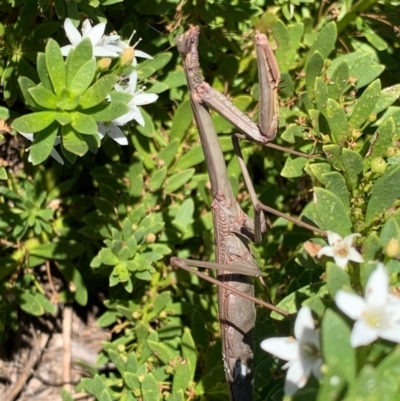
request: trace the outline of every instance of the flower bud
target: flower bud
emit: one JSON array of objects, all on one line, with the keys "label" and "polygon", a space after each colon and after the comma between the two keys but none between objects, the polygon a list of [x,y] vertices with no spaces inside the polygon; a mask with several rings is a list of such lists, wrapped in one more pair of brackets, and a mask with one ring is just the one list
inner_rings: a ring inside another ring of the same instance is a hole
[{"label": "flower bud", "polygon": [[129,66],[132,64],[134,57],[134,51],[133,47],[129,47],[125,49],[124,50],[120,58],[120,66],[124,68]]},{"label": "flower bud", "polygon": [[360,197],[355,197],[353,200],[353,204],[357,207],[362,207],[365,203],[365,202],[364,198],[359,196]]},{"label": "flower bud", "polygon": [[400,154],[400,150],[397,148],[393,147],[389,147],[386,152],[386,154],[388,157],[395,156]]},{"label": "flower bud", "polygon": [[354,224],[354,231],[357,233],[363,232],[365,228],[365,223],[362,221],[356,221]]},{"label": "flower bud", "polygon": [[371,170],[375,173],[379,174],[383,174],[385,172],[387,165],[387,164],[383,158],[381,157],[375,157],[371,162]]},{"label": "flower bud", "polygon": [[111,64],[111,58],[105,57],[107,58],[101,58],[98,62],[97,64],[100,71],[104,71],[108,70]]},{"label": "flower bud", "polygon": [[396,238],[391,238],[385,247],[384,250],[385,255],[390,258],[394,258],[398,256],[400,252],[400,244],[398,239]]}]

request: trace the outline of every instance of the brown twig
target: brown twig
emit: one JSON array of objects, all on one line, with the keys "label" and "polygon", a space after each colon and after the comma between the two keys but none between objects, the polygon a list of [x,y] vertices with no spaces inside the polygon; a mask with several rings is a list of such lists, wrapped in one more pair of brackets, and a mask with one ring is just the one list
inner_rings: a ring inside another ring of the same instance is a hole
[{"label": "brown twig", "polygon": [[36,365],[40,359],[43,352],[47,345],[50,335],[49,333],[41,333],[38,345],[35,348],[30,358],[27,362],[19,378],[13,387],[8,393],[5,397],[4,401],[14,401],[17,397],[21,391],[24,385],[26,384],[33,372],[33,369]]},{"label": "brown twig", "polygon": [[69,384],[71,381],[71,346],[72,324],[72,307],[69,305],[65,305],[63,312],[63,321],[62,325],[63,335],[63,366],[62,377],[64,384],[65,382],[64,389],[70,392],[71,385]]}]

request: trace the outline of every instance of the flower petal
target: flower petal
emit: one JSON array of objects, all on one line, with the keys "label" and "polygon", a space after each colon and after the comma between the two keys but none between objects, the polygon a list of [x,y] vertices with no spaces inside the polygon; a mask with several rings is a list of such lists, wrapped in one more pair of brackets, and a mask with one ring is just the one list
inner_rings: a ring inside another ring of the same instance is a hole
[{"label": "flower petal", "polygon": [[156,101],[158,99],[158,95],[153,93],[140,93],[136,95],[134,95],[134,102],[136,106],[146,105]]},{"label": "flower petal", "polygon": [[115,58],[119,57],[118,53],[107,48],[99,46],[97,46],[93,48],[93,56],[96,57],[106,57]]},{"label": "flower petal", "polygon": [[126,137],[120,128],[116,125],[111,123],[108,127],[108,129],[107,134],[116,142],[120,145],[128,145],[128,141]]},{"label": "flower petal", "polygon": [[82,37],[78,30],[76,29],[71,20],[72,19],[66,18],[64,25],[65,32],[71,44],[75,47],[82,39]]},{"label": "flower petal", "polygon": [[390,326],[382,327],[381,330],[378,330],[379,337],[383,338],[384,339],[398,343],[400,343],[400,325],[399,323],[395,324],[392,323]]},{"label": "flower petal", "polygon": [[312,366],[312,372],[315,377],[320,380],[321,379],[323,378],[323,374],[321,369],[323,364],[323,362],[322,358],[318,358]]},{"label": "flower petal", "polygon": [[348,263],[348,257],[345,257],[339,256],[336,254],[335,253],[333,257],[335,262],[340,268],[345,269]]},{"label": "flower petal", "polygon": [[137,70],[133,70],[129,76],[129,82],[126,88],[126,92],[133,94],[135,93],[137,82]]},{"label": "flower petal", "polygon": [[323,247],[318,251],[317,256],[319,258],[324,255],[329,257],[333,257],[334,256],[334,252],[333,248],[329,245]]},{"label": "flower petal", "polygon": [[371,273],[366,286],[365,294],[365,298],[368,305],[372,305],[376,307],[380,305],[385,305],[387,301],[387,298],[389,286],[389,277],[383,264],[378,262],[377,268]]},{"label": "flower petal", "polygon": [[350,343],[353,348],[369,344],[374,341],[378,338],[378,333],[362,320],[358,320],[355,324],[352,331],[350,339]]},{"label": "flower petal", "polygon": [[153,59],[154,58],[150,55],[142,51],[138,50],[135,49],[134,52],[135,57],[137,57],[149,59]]},{"label": "flower petal", "polygon": [[86,38],[91,30],[92,28],[92,26],[89,19],[85,19],[82,24],[82,28],[81,29],[83,36],[83,38]]},{"label": "flower petal", "polygon": [[53,148],[50,154],[56,161],[62,165],[64,165],[64,162],[57,150],[56,150]]},{"label": "flower petal", "polygon": [[288,361],[294,360],[299,358],[299,346],[297,341],[292,337],[276,337],[263,340],[260,344],[261,348],[265,351],[270,353],[281,359]]},{"label": "flower petal", "polygon": [[68,56],[69,52],[73,49],[73,46],[71,45],[67,45],[65,46],[64,46],[60,48],[61,52],[61,53],[64,57]]},{"label": "flower petal", "polygon": [[339,290],[336,294],[335,299],[336,305],[347,315],[354,320],[360,319],[366,307],[364,299],[358,295],[343,290]]},{"label": "flower petal", "polygon": [[294,394],[298,389],[302,388],[306,384],[311,370],[311,366],[305,366],[298,360],[294,360],[290,365],[286,377],[284,389],[285,394],[290,396]]},{"label": "flower petal", "polygon": [[354,234],[347,235],[347,236],[343,238],[343,242],[350,247],[352,246],[354,238],[356,237],[360,237],[362,235],[358,233],[354,233]]},{"label": "flower petal", "polygon": [[364,261],[363,257],[361,255],[354,247],[350,247],[348,251],[347,259],[350,261],[356,262],[359,263],[363,263]]},{"label": "flower petal", "polygon": [[315,330],[314,329],[315,327],[310,308],[306,306],[303,306],[299,311],[295,322],[294,329],[295,339],[300,340],[307,329]]},{"label": "flower petal", "polygon": [[30,141],[31,141],[32,143],[34,138],[33,133],[27,133],[19,132],[20,136],[21,135]]},{"label": "flower petal", "polygon": [[334,232],[328,230],[327,232],[328,242],[331,245],[333,245],[339,241],[342,241],[342,237],[338,234]]},{"label": "flower petal", "polygon": [[103,22],[96,25],[88,31],[86,35],[85,36],[89,38],[94,46],[97,46],[100,42],[104,33],[106,25],[107,24]]}]

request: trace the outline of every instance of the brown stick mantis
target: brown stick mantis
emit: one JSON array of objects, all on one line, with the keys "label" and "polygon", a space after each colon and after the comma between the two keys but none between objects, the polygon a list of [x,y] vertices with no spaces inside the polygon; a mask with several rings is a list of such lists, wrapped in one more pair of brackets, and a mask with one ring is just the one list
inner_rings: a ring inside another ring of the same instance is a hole
[{"label": "brown stick mantis", "polygon": [[[249,117],[241,112],[224,96],[212,88],[206,83],[199,70],[198,45],[199,27],[191,27],[188,31],[178,37],[176,41],[178,50],[183,58],[184,69],[188,85],[191,104],[198,129],[211,184],[214,237],[216,248],[216,263],[202,262],[187,259],[171,258],[171,264],[199,275],[204,276],[188,266],[194,266],[220,269],[217,282],[219,289],[218,296],[224,367],[232,401],[244,400],[249,401],[253,400],[253,370],[254,328],[255,324],[254,289],[250,276],[256,277],[262,275],[249,249],[249,241],[260,242],[265,226],[262,210],[293,220],[287,216],[259,202],[241,153],[238,141],[243,135],[234,135],[233,140],[234,146],[255,211],[255,220],[247,216],[236,201],[228,176],[224,159],[208,107],[216,111],[239,130],[247,139],[268,146],[280,149],[285,149],[268,143],[275,138],[278,126],[278,105],[277,94],[280,77],[279,69],[272,50],[265,35],[258,33],[255,37],[260,87],[260,102],[259,125],[255,124]],[[296,219],[297,224],[312,230],[322,232],[316,228]],[[286,312],[266,303],[269,308],[287,316]]]}]

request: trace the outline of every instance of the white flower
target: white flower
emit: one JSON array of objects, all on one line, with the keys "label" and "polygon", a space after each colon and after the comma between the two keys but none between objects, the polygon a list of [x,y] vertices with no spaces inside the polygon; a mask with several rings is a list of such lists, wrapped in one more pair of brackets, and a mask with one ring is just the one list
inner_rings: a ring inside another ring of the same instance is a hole
[{"label": "white flower", "polygon": [[288,370],[286,377],[284,390],[286,395],[293,395],[298,389],[303,388],[312,372],[317,379],[322,378],[321,367],[323,362],[320,353],[320,344],[318,332],[316,332],[310,309],[304,305],[298,313],[295,323],[294,330],[295,337],[269,338],[260,343],[262,349],[284,360],[288,361],[282,368]]},{"label": "white flower", "polygon": [[98,124],[100,138],[103,138],[106,134],[116,141],[119,145],[127,145],[128,143],[127,139],[119,126],[125,126],[129,121],[136,120],[140,125],[144,126],[145,122],[141,113],[138,107],[144,105],[154,102],[158,99],[158,95],[149,93],[143,93],[142,89],[136,92],[135,93],[137,81],[137,71],[135,70],[129,75],[129,81],[125,89],[117,84],[114,87],[116,91],[129,93],[133,95],[133,99],[128,104],[129,112],[111,122]]},{"label": "white flower", "polygon": [[400,342],[400,300],[389,293],[389,277],[383,264],[378,262],[377,268],[373,271],[368,280],[365,291],[365,299],[356,294],[342,290],[336,292],[335,301],[338,307],[347,315],[354,320],[356,320],[351,335],[350,342],[352,347],[356,347],[369,344],[377,339],[378,337],[395,342]]},{"label": "white flower", "polygon": [[136,67],[137,63],[136,57],[144,58],[149,59],[153,59],[153,57],[146,53],[142,51],[136,49],[136,47],[141,40],[140,38],[133,46],[129,45],[136,31],[133,31],[132,35],[130,37],[127,41],[124,41],[119,38],[117,42],[116,40],[116,44],[121,50],[121,52],[130,47],[134,48],[134,57],[131,65]]},{"label": "white flower", "polygon": [[158,94],[148,93],[143,93],[143,89],[136,92],[135,93],[137,81],[137,71],[135,70],[129,75],[129,82],[126,88],[122,89],[119,85],[115,85],[115,89],[118,91],[124,91],[133,95],[133,99],[127,104],[131,111],[113,121],[118,125],[124,125],[128,122],[132,120],[136,120],[140,125],[144,126],[145,124],[143,117],[138,107],[149,104],[156,101],[158,98]]},{"label": "white flower", "polygon": [[98,125],[99,133],[98,131],[99,136],[101,139],[106,135],[107,135],[120,145],[128,145],[128,141],[121,129],[118,126],[115,122],[106,122],[104,123],[99,123]]},{"label": "white flower", "polygon": [[[71,44],[61,48],[61,52],[63,56],[67,56],[71,49],[75,48],[84,38],[89,38],[93,47],[93,57],[111,57],[115,58],[119,56],[120,51],[118,46],[112,46],[113,41],[110,39],[103,39],[106,23],[100,23],[93,27],[88,19],[85,20],[82,25],[82,36],[75,27],[70,19],[66,18],[64,25],[65,32]],[[110,38],[114,38],[114,43],[118,40],[113,36]]]},{"label": "white flower", "polygon": [[353,238],[361,235],[359,233],[351,234],[343,238],[336,233],[327,230],[328,240],[329,246],[325,246],[319,250],[317,255],[319,259],[323,255],[333,257],[336,264],[343,269],[345,269],[349,261],[352,261],[360,263],[364,262],[364,260],[357,250],[352,246]]},{"label": "white flower", "polygon": [[[59,163],[64,166],[64,162],[59,153],[53,148],[51,151],[50,155]],[[27,133],[19,132],[19,134],[23,136],[31,142],[33,142],[34,138],[34,135],[31,133]],[[60,142],[60,137],[57,136],[55,140],[54,146],[58,145]],[[27,161],[32,162],[32,159],[30,154]]]}]

